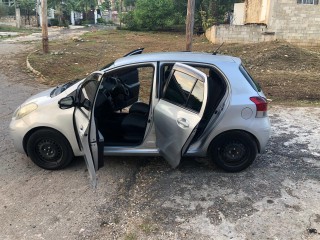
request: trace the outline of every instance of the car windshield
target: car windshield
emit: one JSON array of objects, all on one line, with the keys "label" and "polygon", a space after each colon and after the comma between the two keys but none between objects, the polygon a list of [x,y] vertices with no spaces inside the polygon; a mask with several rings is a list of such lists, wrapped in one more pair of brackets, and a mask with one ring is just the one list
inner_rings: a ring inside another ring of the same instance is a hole
[{"label": "car windshield", "polygon": [[57,96],[58,95],[63,92],[70,87],[81,80],[82,79],[76,79],[74,80],[73,80],[62,85],[58,85],[51,93],[50,96],[53,97]]},{"label": "car windshield", "polygon": [[108,64],[101,68],[100,67],[100,71],[104,70],[108,68],[114,64],[114,62],[112,62]]}]

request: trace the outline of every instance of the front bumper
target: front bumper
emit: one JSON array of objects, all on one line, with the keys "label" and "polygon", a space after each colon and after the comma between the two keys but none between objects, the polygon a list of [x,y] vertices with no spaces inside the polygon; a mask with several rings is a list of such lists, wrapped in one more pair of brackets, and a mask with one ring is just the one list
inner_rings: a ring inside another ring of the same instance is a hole
[{"label": "front bumper", "polygon": [[10,135],[13,141],[14,146],[16,150],[18,152],[26,154],[26,152],[23,146],[23,139],[27,132],[27,126],[25,122],[22,119],[16,120],[13,119],[9,125]]}]

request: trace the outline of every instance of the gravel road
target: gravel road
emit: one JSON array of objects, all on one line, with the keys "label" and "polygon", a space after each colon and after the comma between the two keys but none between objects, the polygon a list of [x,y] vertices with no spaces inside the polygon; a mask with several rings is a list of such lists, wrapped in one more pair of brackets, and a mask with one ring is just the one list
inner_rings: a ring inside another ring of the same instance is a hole
[{"label": "gravel road", "polygon": [[9,135],[8,128],[12,113],[18,105],[31,95],[47,87],[36,82],[33,77],[27,73],[21,59],[25,59],[27,52],[32,50],[32,46],[24,44],[12,44],[0,42],[0,165],[0,239],[130,239],[315,239],[320,239],[320,170],[320,108],[295,108],[271,106],[269,113],[272,123],[272,137],[267,149],[267,153],[259,156],[250,168],[240,173],[224,173],[204,159],[185,159],[177,170],[172,170],[162,158],[107,158],[105,167],[99,171],[98,187],[94,191],[89,185],[88,175],[83,159],[77,159],[67,169],[60,171],[48,171],[38,168],[25,156],[15,152]]}]

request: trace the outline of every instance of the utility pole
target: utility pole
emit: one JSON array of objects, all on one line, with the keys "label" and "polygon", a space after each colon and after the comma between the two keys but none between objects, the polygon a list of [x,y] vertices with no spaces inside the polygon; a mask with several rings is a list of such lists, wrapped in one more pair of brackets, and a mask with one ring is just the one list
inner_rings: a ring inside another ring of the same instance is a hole
[{"label": "utility pole", "polygon": [[194,20],[195,4],[195,0],[188,0],[187,12],[186,27],[186,51],[192,51],[192,40],[193,36]]},{"label": "utility pole", "polygon": [[48,32],[48,28],[47,11],[47,0],[42,0],[42,33],[42,37],[43,53],[48,53],[49,51],[49,45]]}]

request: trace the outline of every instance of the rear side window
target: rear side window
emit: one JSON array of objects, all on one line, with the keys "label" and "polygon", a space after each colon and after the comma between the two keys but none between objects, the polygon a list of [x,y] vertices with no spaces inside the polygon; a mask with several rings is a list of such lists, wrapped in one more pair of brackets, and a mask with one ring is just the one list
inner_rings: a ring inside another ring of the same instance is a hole
[{"label": "rear side window", "polygon": [[242,64],[240,67],[240,70],[241,72],[248,82],[252,87],[255,91],[260,92],[261,90],[261,89],[260,85],[256,82],[254,80]]},{"label": "rear side window", "polygon": [[172,103],[189,109],[196,112],[200,111],[203,102],[204,94],[204,83],[199,80],[187,74],[177,71],[175,71],[172,76],[165,90],[163,98],[168,101]]}]

